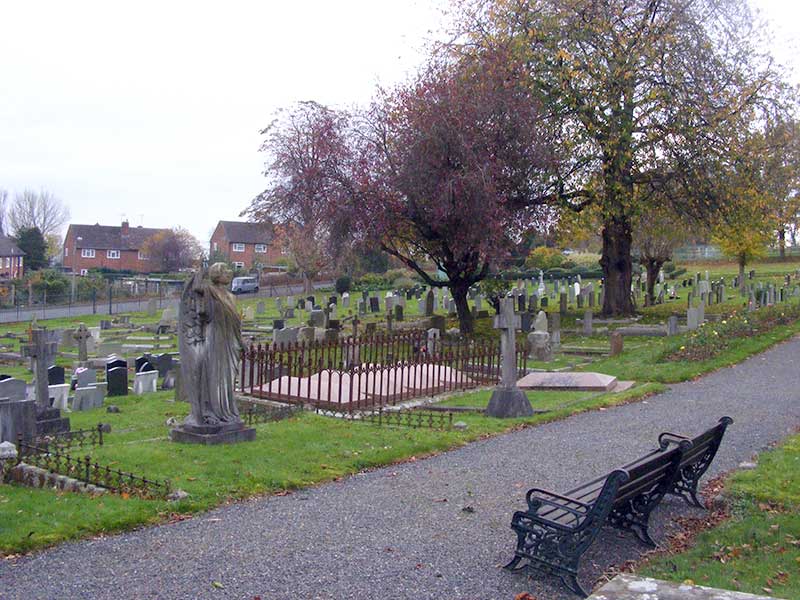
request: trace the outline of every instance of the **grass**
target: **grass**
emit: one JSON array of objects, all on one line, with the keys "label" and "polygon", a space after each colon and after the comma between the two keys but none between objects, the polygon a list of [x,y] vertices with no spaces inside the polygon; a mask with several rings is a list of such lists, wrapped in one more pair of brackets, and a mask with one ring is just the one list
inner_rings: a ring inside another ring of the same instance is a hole
[{"label": "grass", "polygon": [[756,469],[735,474],[726,484],[726,490],[733,500],[733,517],[721,525],[700,534],[687,552],[675,555],[659,557],[649,562],[642,570],[642,575],[675,581],[693,580],[696,584],[757,594],[767,594],[789,599],[800,598],[800,435],[795,435],[775,450],[762,454]]},{"label": "grass", "polygon": [[[167,418],[180,418],[188,412],[188,405],[170,401],[171,393],[164,392],[138,397],[131,396],[112,399],[122,412],[115,414],[99,409],[71,414],[73,429],[88,428],[102,421],[113,425],[103,447],[72,453],[91,455],[93,460],[155,479],[170,479],[173,486],[191,493],[188,499],[175,503],[131,497],[126,499],[110,494],[95,498],[81,495],[7,485],[0,487],[0,553],[10,554],[28,551],[68,539],[128,529],[135,526],[168,520],[174,515],[198,512],[252,495],[278,493],[328,481],[364,470],[453,448],[486,436],[569,416],[582,411],[626,402],[663,390],[658,384],[645,384],[618,394],[567,395],[557,400],[551,391],[531,393],[537,409],[549,398],[550,412],[523,419],[494,420],[479,413],[457,414],[457,420],[466,422],[468,429],[444,431],[377,426],[329,418],[306,412],[289,420],[258,425],[256,441],[239,445],[211,447],[175,444],[167,440]],[[480,406],[488,401],[488,391],[460,395],[458,401]]]}]

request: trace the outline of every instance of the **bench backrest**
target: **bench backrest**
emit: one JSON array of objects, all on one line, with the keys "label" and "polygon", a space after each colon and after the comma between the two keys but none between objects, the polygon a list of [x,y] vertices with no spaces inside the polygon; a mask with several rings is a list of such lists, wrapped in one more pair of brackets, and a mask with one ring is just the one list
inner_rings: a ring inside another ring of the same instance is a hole
[{"label": "bench backrest", "polygon": [[629,476],[628,481],[619,486],[614,502],[615,507],[623,505],[638,496],[646,495],[649,501],[657,501],[670,489],[677,476],[682,458],[691,447],[691,443],[685,440],[671,449],[657,454],[645,461],[638,463],[627,471]]},{"label": "bench backrest", "polygon": [[[698,478],[708,467],[711,463],[719,448],[727,427],[734,422],[730,417],[725,416],[721,418],[717,424],[689,441],[692,443],[692,447],[684,453],[681,462],[681,468],[698,463],[696,469],[703,469],[697,475]],[[672,434],[663,434],[659,438],[659,445],[662,450],[666,449],[670,442],[677,441],[664,436],[669,436]]]}]

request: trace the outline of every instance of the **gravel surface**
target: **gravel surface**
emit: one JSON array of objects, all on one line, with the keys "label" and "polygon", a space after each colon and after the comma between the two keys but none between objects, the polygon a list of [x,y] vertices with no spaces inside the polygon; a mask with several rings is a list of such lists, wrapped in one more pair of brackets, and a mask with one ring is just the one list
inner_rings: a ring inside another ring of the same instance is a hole
[{"label": "gravel surface", "polygon": [[[524,506],[524,492],[535,485],[563,492],[652,448],[661,430],[693,434],[714,424],[724,414],[734,418],[710,474],[727,470],[795,430],[800,424],[800,337],[739,364],[694,381],[673,386],[668,392],[641,402],[575,416],[568,419],[488,439],[429,459],[393,466],[286,496],[262,498],[212,511],[187,521],[94,540],[69,543],[28,557],[0,562],[0,599],[67,598],[137,598],[388,599],[509,599],[526,590],[541,600],[572,598],[553,578],[534,579],[497,568],[511,557],[515,538],[509,527],[512,512]],[[585,556],[580,581],[590,586],[606,567],[637,556],[646,549],[630,535],[607,529]],[[678,515],[703,514],[679,501],[667,500],[654,512],[652,534],[661,541]]]}]

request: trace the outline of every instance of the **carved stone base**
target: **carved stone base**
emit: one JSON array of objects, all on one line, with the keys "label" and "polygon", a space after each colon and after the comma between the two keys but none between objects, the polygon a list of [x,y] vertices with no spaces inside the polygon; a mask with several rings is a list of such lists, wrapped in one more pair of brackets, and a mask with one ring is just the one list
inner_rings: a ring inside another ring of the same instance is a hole
[{"label": "carved stone base", "polygon": [[170,431],[170,439],[175,442],[192,443],[208,445],[240,443],[254,440],[256,436],[256,430],[252,428],[247,428],[242,422],[234,424],[205,426],[196,426],[183,424]]},{"label": "carved stone base", "polygon": [[60,409],[51,408],[37,411],[36,424],[36,431],[38,435],[45,435],[55,433],[70,431],[70,421],[68,417],[61,417]]},{"label": "carved stone base", "polygon": [[502,418],[509,418],[529,416],[533,415],[534,411],[529,400],[524,392],[518,388],[498,387],[494,389],[487,408],[485,412],[487,416]]}]

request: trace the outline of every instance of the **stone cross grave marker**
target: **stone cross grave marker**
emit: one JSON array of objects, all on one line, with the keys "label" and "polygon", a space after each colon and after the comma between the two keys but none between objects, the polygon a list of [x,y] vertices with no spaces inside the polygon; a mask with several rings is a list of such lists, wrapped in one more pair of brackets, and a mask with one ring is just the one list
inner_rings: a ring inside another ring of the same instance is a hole
[{"label": "stone cross grave marker", "polygon": [[48,332],[44,329],[32,329],[30,333],[30,343],[22,345],[21,349],[24,356],[33,359],[36,382],[36,387],[35,385],[37,409],[44,410],[49,408],[48,373],[48,368],[53,362],[57,353],[57,342],[49,340]]},{"label": "stone cross grave marker", "polygon": [[78,327],[74,332],[72,336],[78,345],[78,358],[80,362],[84,362],[88,360],[87,340],[93,336],[84,323],[80,323]]},{"label": "stone cross grave marker", "polygon": [[500,300],[500,313],[494,317],[494,328],[500,330],[501,338],[501,381],[492,394],[485,414],[495,417],[511,417],[528,416],[533,414],[533,409],[525,393],[516,386],[518,377],[516,361],[516,331],[521,325],[521,318],[514,313],[514,298],[507,297]]}]

